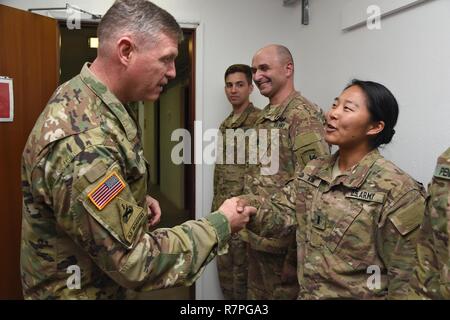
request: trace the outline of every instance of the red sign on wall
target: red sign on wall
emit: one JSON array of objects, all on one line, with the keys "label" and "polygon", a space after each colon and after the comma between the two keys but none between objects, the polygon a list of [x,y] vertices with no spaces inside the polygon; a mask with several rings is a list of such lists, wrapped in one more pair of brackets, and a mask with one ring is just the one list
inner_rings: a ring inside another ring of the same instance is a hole
[{"label": "red sign on wall", "polygon": [[13,98],[13,84],[12,79],[8,78],[4,78],[0,77],[0,122],[13,122],[13,107],[14,103]]}]

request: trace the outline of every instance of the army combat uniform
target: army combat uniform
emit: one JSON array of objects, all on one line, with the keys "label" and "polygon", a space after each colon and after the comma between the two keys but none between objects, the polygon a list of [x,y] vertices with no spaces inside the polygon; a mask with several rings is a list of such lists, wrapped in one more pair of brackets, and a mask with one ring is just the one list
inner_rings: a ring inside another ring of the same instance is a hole
[{"label": "army combat uniform", "polygon": [[[216,211],[225,200],[243,193],[244,179],[244,175],[247,167],[248,157],[248,140],[243,140],[245,148],[241,148],[236,140],[234,144],[234,148],[227,148],[226,138],[227,136],[227,130],[235,130],[236,136],[239,136],[238,128],[242,130],[241,134],[245,134],[247,130],[252,128],[261,111],[250,103],[247,107],[238,117],[235,122],[233,112],[223,121],[219,129],[220,130],[222,142],[218,151],[222,158],[222,163],[215,164],[214,179],[214,196],[212,206],[212,211]],[[228,253],[217,257],[217,264],[220,283],[224,298],[228,300],[239,300],[246,299],[247,291],[247,243],[241,240],[239,233],[235,233],[229,243],[229,248]],[[238,153],[243,151],[244,161],[238,161]],[[233,160],[231,164],[227,162],[227,153],[231,153],[228,158]]]},{"label": "army combat uniform", "polygon": [[418,295],[433,299],[450,299],[450,276],[449,272],[450,264],[450,247],[449,243],[450,225],[450,147],[439,157],[433,178],[428,188],[428,194],[424,220],[421,227],[419,243],[417,247],[419,262],[415,270],[413,282],[413,286],[417,291]]},{"label": "army combat uniform", "polygon": [[297,230],[296,234],[298,266],[297,271],[300,287],[298,299],[407,299],[410,291],[409,283],[416,258],[415,248],[422,220],[425,199],[423,187],[391,162],[384,159],[376,149],[368,153],[357,165],[333,178],[332,171],[338,154],[329,157],[313,160],[277,194],[264,202],[259,210],[277,212],[284,217],[290,212],[290,221]]},{"label": "army combat uniform", "polygon": [[[197,221],[189,221],[173,228],[148,231],[148,212],[145,203],[149,178],[140,140],[140,132],[129,106],[122,104],[91,72],[86,63],[80,74],[58,88],[38,120],[24,149],[22,164],[23,215],[22,219],[21,272],[25,299],[105,299],[124,298],[125,288],[142,291],[181,285],[191,285],[199,276],[207,263],[226,249],[230,234],[229,224],[224,214],[216,213]],[[72,272],[78,269],[80,277],[79,286]]]},{"label": "army combat uniform", "polygon": [[[254,206],[258,206],[262,199],[279,191],[294,174],[296,170],[300,170],[311,160],[317,157],[329,154],[329,147],[324,138],[324,119],[322,111],[316,106],[294,91],[278,106],[268,105],[262,112],[255,125],[258,131],[265,128],[273,138],[273,133],[278,129],[279,137],[278,141],[270,139],[266,150],[261,150],[261,143],[258,148],[258,153],[265,152],[267,155],[274,146],[279,149],[279,157],[273,160],[278,161],[278,171],[269,175],[262,175],[265,166],[260,162],[256,165],[250,165],[246,175],[244,194],[242,198]],[[292,229],[290,224],[281,228],[273,228],[274,225],[278,225],[283,219],[279,217],[273,217],[270,212],[264,215],[259,211],[256,216],[252,217],[246,229],[241,233],[249,244],[249,266],[248,299],[296,299],[298,292],[298,287],[296,276],[295,228]]]}]

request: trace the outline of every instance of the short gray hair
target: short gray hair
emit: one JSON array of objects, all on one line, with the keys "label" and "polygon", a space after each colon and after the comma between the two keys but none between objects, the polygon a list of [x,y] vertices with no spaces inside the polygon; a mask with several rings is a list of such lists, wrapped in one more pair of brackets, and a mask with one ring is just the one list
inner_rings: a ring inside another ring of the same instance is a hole
[{"label": "short gray hair", "polygon": [[183,36],[182,31],[179,25],[171,14],[149,1],[145,0],[117,0],[106,13],[99,24],[97,31],[100,47],[105,43],[118,36],[118,32],[129,32],[140,37],[144,37],[151,41],[156,41],[162,33],[175,39],[180,42]]}]

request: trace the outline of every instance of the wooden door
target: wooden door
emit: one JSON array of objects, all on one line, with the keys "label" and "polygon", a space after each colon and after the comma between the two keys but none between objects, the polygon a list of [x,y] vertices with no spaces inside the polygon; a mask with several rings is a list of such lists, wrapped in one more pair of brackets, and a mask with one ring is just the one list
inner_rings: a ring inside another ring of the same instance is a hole
[{"label": "wooden door", "polygon": [[20,276],[20,239],[22,202],[20,173],[21,155],[27,138],[37,118],[58,84],[59,72],[59,32],[57,20],[6,6],[0,4],[0,76],[7,76],[13,78],[14,98],[14,120],[10,123],[0,123],[0,299],[22,299],[22,292]]}]

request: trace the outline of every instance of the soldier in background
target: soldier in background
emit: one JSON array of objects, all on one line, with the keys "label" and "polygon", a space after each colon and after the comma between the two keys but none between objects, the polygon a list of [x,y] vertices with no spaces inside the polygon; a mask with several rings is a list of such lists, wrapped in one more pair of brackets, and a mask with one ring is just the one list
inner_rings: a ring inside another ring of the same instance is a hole
[{"label": "soldier in background", "polygon": [[[269,170],[262,165],[261,161],[256,165],[250,165],[245,178],[245,196],[240,197],[253,205],[258,205],[260,198],[269,197],[279,191],[294,174],[296,170],[300,170],[312,159],[329,154],[329,147],[324,138],[324,120],[322,110],[302,96],[294,88],[294,63],[291,53],[286,47],[279,45],[269,45],[259,50],[254,56],[252,62],[253,79],[261,94],[269,98],[269,103],[262,112],[255,125],[260,140],[262,132],[267,132],[269,136],[268,150],[261,150],[264,144],[259,143],[258,150],[259,155],[268,155],[272,158]],[[298,285],[296,277],[296,259],[295,228],[291,230],[291,225],[281,226],[282,221],[278,217],[274,220],[270,213],[263,215],[260,211],[242,233],[244,238],[249,244],[249,252],[248,299],[295,299],[298,294]],[[279,157],[274,156],[277,149]]]},{"label": "soldier in background", "polygon": [[419,243],[417,247],[418,259],[418,264],[415,269],[414,276],[412,280],[413,287],[416,291],[412,298],[424,296],[431,299],[450,299],[450,247],[449,243],[450,225],[450,147],[438,159],[433,179],[428,188],[428,194],[424,219],[423,223],[421,227]]},{"label": "soldier in background", "polygon": [[[142,0],[118,0],[107,12],[98,26],[99,47],[97,59],[91,64],[86,64],[78,75],[57,89],[31,132],[23,153],[22,166],[23,211],[22,220],[21,265],[23,290],[25,299],[116,299],[125,297],[125,288],[144,291],[182,285],[190,285],[198,278],[208,262],[218,254],[225,253],[230,234],[242,229],[255,208],[237,208],[237,198],[224,202],[217,212],[197,221],[189,221],[172,228],[158,229],[149,233],[149,227],[156,224],[161,216],[158,202],[149,196],[149,173],[143,153],[137,121],[131,107],[132,102],[147,100],[154,101],[159,97],[164,85],[176,75],[174,61],[178,53],[178,45],[182,32],[178,24],[170,14],[150,2]],[[72,271],[79,279],[73,281]]]},{"label": "soldier in background", "polygon": [[331,109],[327,114],[326,141],[340,148],[334,155],[316,159],[308,163],[279,193],[263,200],[255,218],[271,213],[281,226],[290,225],[297,230],[296,236],[298,265],[297,274],[300,287],[298,299],[408,299],[410,294],[410,280],[417,257],[416,252],[420,225],[422,221],[425,200],[423,186],[379,153],[378,146],[389,143],[395,133],[394,129],[398,115],[398,105],[396,99],[388,89],[377,83],[366,81],[354,80],[335,100]]},{"label": "soldier in background", "polygon": [[[248,154],[249,144],[245,137],[241,140],[234,141],[234,136],[244,135],[248,129],[252,129],[261,110],[253,106],[249,99],[253,89],[251,68],[247,65],[241,64],[230,65],[225,72],[225,93],[234,110],[222,123],[219,128],[221,135],[218,139],[222,139],[218,153],[221,158],[221,163],[216,163],[214,174],[214,195],[212,207],[212,211],[217,210],[222,202],[231,197],[237,196],[243,193],[244,176],[249,158]],[[229,300],[239,300],[246,299],[247,289],[247,243],[243,242],[239,234],[235,233],[230,240],[228,253],[217,257],[217,263],[220,285],[225,298]],[[233,132],[233,145],[227,143],[227,136]],[[233,159],[232,163],[228,163],[226,159]]]}]

